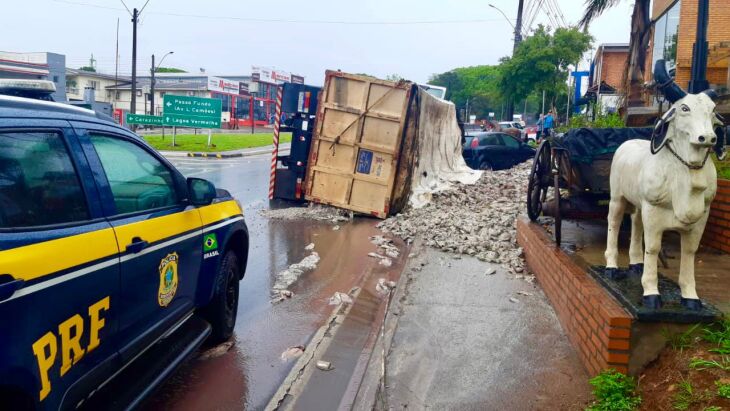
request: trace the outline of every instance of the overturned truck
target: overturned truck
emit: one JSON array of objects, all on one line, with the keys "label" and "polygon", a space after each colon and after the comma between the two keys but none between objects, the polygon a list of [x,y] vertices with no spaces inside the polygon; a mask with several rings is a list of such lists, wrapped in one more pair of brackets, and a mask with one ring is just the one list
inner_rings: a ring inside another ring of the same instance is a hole
[{"label": "overturned truck", "polygon": [[324,87],[320,96],[305,182],[306,200],[326,204],[381,218],[400,212],[407,204],[418,208],[429,202],[432,194],[449,187],[455,182],[471,185],[481,176],[481,172],[469,168],[462,157],[461,132],[458,126],[454,104],[435,98],[415,83],[405,81],[393,82],[335,71],[327,71]]}]

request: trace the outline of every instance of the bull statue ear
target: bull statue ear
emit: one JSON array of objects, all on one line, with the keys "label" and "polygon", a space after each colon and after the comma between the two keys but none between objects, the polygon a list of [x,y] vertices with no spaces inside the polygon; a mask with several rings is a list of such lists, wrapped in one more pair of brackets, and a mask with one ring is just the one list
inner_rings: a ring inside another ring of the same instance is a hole
[{"label": "bull statue ear", "polygon": [[717,141],[714,147],[715,153],[719,161],[725,160],[726,156],[726,147],[725,147],[727,136],[727,129],[725,125],[720,125],[715,128],[715,133],[717,137]]},{"label": "bull statue ear", "polygon": [[716,91],[712,89],[708,89],[701,92],[711,98],[714,101],[712,102],[716,102],[719,97]]},{"label": "bull statue ear", "polygon": [[658,153],[665,145],[667,141],[666,137],[670,121],[675,117],[676,112],[675,108],[672,108],[664,114],[657,122],[654,128],[651,139],[650,144],[650,149],[652,154]]}]

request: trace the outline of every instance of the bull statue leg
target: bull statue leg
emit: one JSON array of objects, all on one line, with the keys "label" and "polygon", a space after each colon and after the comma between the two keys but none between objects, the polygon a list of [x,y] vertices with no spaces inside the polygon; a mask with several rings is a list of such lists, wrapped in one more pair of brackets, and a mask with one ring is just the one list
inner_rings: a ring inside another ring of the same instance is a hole
[{"label": "bull statue leg", "polygon": [[607,241],[607,247],[605,252],[606,262],[606,276],[616,279],[619,274],[617,261],[618,253],[618,239],[620,228],[626,207],[626,200],[621,196],[612,194],[609,206],[608,222]]},{"label": "bull statue leg", "polygon": [[700,243],[708,216],[707,212],[700,222],[694,225],[690,231],[681,233],[681,251],[680,270],[678,282],[681,290],[681,304],[685,307],[691,310],[700,310],[702,306],[701,302],[696,292],[694,270],[695,272],[695,255]]},{"label": "bull statue leg", "polygon": [[[657,224],[646,224],[644,227],[644,239],[645,247],[643,272],[641,280],[643,291],[643,298],[642,302],[645,307],[655,309],[661,308],[662,303],[658,288],[658,255],[661,249],[661,242],[664,229]],[[652,223],[652,206],[642,207],[642,219],[644,223]]]},{"label": "bull statue leg", "polygon": [[643,272],[644,261],[643,242],[643,223],[641,211],[637,206],[631,214],[632,227],[629,254],[630,259],[629,270],[636,274],[642,274]]}]

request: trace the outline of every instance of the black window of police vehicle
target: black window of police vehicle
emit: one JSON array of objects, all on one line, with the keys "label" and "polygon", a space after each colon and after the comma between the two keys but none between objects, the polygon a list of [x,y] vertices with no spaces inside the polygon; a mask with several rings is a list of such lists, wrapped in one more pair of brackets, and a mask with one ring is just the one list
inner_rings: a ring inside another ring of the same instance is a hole
[{"label": "black window of police vehicle", "polygon": [[100,159],[113,195],[117,213],[123,214],[150,210],[177,204],[178,200],[175,190],[173,176],[168,168],[144,149],[131,142],[118,138],[102,135],[93,135],[89,137]]},{"label": "black window of police vehicle", "polygon": [[0,228],[23,228],[70,223],[90,219],[84,193],[66,147],[60,134],[53,132],[8,132],[0,134],[0,201]]}]

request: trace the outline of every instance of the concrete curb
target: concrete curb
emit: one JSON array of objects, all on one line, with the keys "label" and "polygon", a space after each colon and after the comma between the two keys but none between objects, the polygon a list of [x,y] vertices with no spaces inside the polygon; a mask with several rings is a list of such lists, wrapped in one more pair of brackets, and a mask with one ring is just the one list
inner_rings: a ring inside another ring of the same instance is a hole
[{"label": "concrete curb", "polygon": [[[185,157],[203,158],[212,159],[220,159],[237,158],[271,153],[273,148],[272,146],[265,146],[260,148],[221,152],[194,152],[172,151],[159,151],[163,156],[176,158]],[[282,143],[279,148],[280,152],[284,153],[290,150],[290,143]]]},{"label": "concrete curb", "polygon": [[385,384],[386,373],[385,362],[389,354],[392,341],[398,326],[399,317],[398,313],[402,311],[402,302],[406,295],[411,276],[414,272],[413,267],[420,267],[423,247],[421,239],[417,238],[411,247],[410,254],[401,274],[390,303],[377,338],[363,374],[350,410],[359,411],[368,411],[384,409],[385,404],[384,397],[385,393],[381,392],[381,384]]},{"label": "concrete curb", "polygon": [[[204,153],[188,152],[187,157],[211,158],[219,158],[217,159],[230,158],[242,157],[245,155],[242,153]],[[259,152],[254,154],[260,154]],[[248,155],[253,155],[252,153]]]},{"label": "concrete curb", "polygon": [[[303,355],[300,357],[285,379],[279,387],[265,408],[265,411],[281,411],[293,409],[294,405],[291,401],[297,397],[303,390],[315,367],[310,365],[318,360],[320,356],[327,348],[333,339],[342,323],[349,313],[354,304],[349,304],[341,303],[334,308],[331,315],[324,325],[317,331],[305,348]],[[360,293],[361,289],[359,287],[355,287],[348,293],[354,301]]]}]

